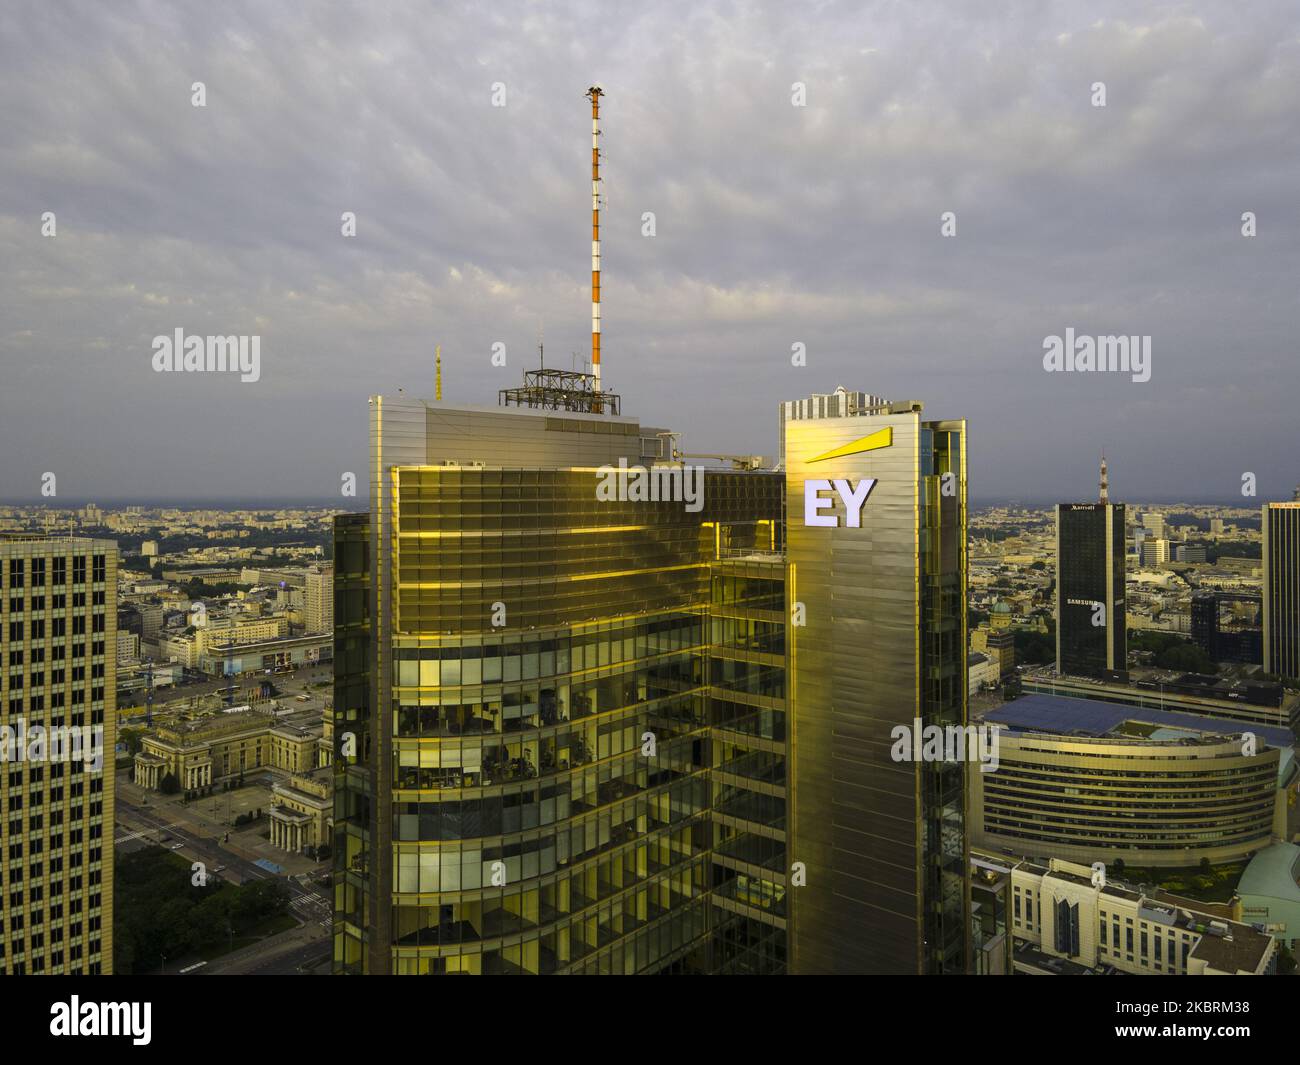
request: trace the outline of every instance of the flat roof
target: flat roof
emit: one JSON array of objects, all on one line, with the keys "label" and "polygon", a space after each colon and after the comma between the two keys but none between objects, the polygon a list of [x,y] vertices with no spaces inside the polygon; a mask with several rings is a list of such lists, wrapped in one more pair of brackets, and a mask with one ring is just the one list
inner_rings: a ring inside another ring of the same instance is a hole
[{"label": "flat roof", "polygon": [[1073,698],[1042,693],[1030,693],[987,712],[984,721],[1007,725],[1012,728],[1060,734],[1074,733],[1092,737],[1110,736],[1124,721],[1139,721],[1162,728],[1184,730],[1203,734],[1229,736],[1252,733],[1271,746],[1281,748],[1293,747],[1297,741],[1291,730],[1225,718],[1114,703],[1102,700]]}]

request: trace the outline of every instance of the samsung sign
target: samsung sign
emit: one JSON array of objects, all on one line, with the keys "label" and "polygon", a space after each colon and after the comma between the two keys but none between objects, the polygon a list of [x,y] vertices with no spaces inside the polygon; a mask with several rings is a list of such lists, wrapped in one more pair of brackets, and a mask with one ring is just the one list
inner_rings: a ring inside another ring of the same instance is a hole
[{"label": "samsung sign", "polygon": [[834,506],[834,498],[822,498],[821,493],[833,488],[844,502],[847,528],[861,528],[861,510],[877,481],[872,479],[859,480],[855,488],[850,481],[843,479],[810,479],[805,481],[805,501],[804,524],[809,527],[837,527],[841,523],[837,514],[821,514],[822,511]]}]

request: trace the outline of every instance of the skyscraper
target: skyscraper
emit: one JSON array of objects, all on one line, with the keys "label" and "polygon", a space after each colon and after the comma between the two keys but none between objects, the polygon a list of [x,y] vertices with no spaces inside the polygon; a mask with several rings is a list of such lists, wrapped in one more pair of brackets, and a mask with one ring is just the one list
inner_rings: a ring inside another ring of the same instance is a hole
[{"label": "skyscraper", "polygon": [[[781,406],[782,474],[754,456],[693,456],[678,451],[678,434],[627,418],[600,378],[599,88],[593,87],[592,371],[525,370],[523,387],[501,389],[498,408],[445,405],[400,397],[371,397],[370,514],[342,516],[335,525],[335,971],[343,974],[965,972],[970,951],[965,761],[896,755],[896,731],[966,726],[966,490],[964,422],[922,422],[920,406],[842,389]],[[689,466],[690,457],[721,459],[731,468]]]},{"label": "skyscraper", "polygon": [[[896,725],[965,723],[965,496],[963,423],[922,422],[919,403],[841,417],[789,421],[786,471],[685,467],[668,433],[607,412],[443,406],[403,397],[373,397],[371,514],[342,516],[336,524],[335,735],[342,748],[337,764],[335,971],[350,973],[942,972],[963,970],[967,952],[964,764],[892,761],[889,732]],[[856,484],[855,506],[806,495],[816,481]],[[653,498],[630,489],[639,470],[661,486]],[[695,469],[701,491],[693,502],[668,490],[690,482]],[[613,497],[598,487],[627,477]],[[791,715],[787,674],[799,693]]]},{"label": "skyscraper", "polygon": [[[345,518],[337,526],[336,737],[357,739],[357,756],[338,759],[336,968],[342,972],[497,973],[776,972],[784,966],[784,686],[783,561],[776,553],[783,480],[774,473],[708,470],[694,502],[685,499],[685,469],[659,460],[663,437],[630,418],[565,411],[435,406],[399,397],[372,399],[372,507],[368,522]],[[599,485],[639,470],[683,491],[642,500],[631,490],[602,499]]]},{"label": "skyscraper", "polygon": [[8,664],[0,693],[0,772],[4,773],[0,850],[7,858],[0,870],[0,972],[11,974],[107,974],[112,972],[114,777],[116,654],[116,543],[103,540],[4,534],[0,538],[0,660]]},{"label": "skyscraper", "polygon": [[1262,509],[1263,609],[1263,671],[1292,679],[1300,679],[1300,502],[1264,504]]},{"label": "skyscraper", "polygon": [[892,743],[897,727],[966,725],[967,581],[965,423],[923,421],[920,403],[881,403],[869,409],[810,415],[788,404],[782,409],[788,557],[790,726],[792,734],[789,861],[807,866],[807,885],[791,892],[791,972],[935,973],[965,971],[969,946],[965,763],[928,760],[894,761]]},{"label": "skyscraper", "polygon": [[1109,503],[1106,468],[1104,458],[1101,467],[1101,492],[1098,504],[1062,503],[1056,506],[1057,540],[1057,581],[1056,590],[1057,644],[1056,667],[1059,674],[1105,678],[1126,676],[1125,542],[1125,505]]},{"label": "skyscraper", "polygon": [[334,613],[333,565],[328,563],[313,566],[306,574],[304,590],[304,621],[306,633],[329,633],[333,630]]}]

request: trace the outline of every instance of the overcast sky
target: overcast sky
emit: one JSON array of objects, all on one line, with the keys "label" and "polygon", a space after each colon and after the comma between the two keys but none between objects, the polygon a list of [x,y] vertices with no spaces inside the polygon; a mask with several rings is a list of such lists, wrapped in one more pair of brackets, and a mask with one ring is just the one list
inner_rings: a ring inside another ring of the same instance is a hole
[{"label": "overcast sky", "polygon": [[[1104,446],[1116,498],[1237,498],[1243,472],[1256,473],[1260,498],[1288,498],[1300,475],[1297,284],[1300,279],[1300,5],[1293,3],[639,3],[6,4],[0,34],[0,500],[38,499],[42,472],[56,472],[60,499],[331,498],[344,471],[366,471],[367,395],[397,391],[433,396],[433,344],[442,343],[445,398],[489,405],[534,362],[540,322],[549,366],[589,355],[589,84],[604,87],[604,374],[631,416],[683,431],[687,451],[774,453],[777,402],[842,386],[923,401],[931,417],[967,417],[973,498],[1091,498]],[[190,333],[261,335],[261,378],[153,372],[151,339],[180,328]],[[1152,377],[1044,372],[1043,338],[1065,332],[1152,336]],[[342,212],[356,212],[357,237],[340,234]],[[507,368],[489,362],[496,341],[507,345]],[[1242,236],[1244,211],[1256,213],[1258,236]],[[206,84],[206,108],[191,105],[193,82]],[[791,366],[792,344],[806,344],[807,366]],[[956,213],[956,236],[940,236],[945,211]],[[57,236],[41,235],[45,211],[56,214]],[[641,235],[645,211],[655,212],[656,236]],[[792,105],[793,83],[806,85],[806,107]]]}]

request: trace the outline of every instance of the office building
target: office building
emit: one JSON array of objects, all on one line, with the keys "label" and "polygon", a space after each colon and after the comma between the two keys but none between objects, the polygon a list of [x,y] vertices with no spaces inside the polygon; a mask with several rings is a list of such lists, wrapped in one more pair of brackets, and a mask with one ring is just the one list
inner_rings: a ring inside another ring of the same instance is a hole
[{"label": "office building", "polygon": [[334,618],[333,567],[332,562],[311,567],[307,572],[304,595],[304,625],[307,633],[320,634],[332,632]]},{"label": "office building", "polygon": [[[670,433],[583,401],[555,396],[574,382],[554,380],[495,409],[378,396],[371,399],[371,511],[335,522],[335,736],[345,754],[336,760],[336,971],[344,973],[720,973],[965,971],[969,936],[963,764],[892,762],[890,728],[901,723],[964,723],[966,704],[964,425],[921,421],[919,404],[785,422],[785,473],[755,468],[751,456],[699,471],[702,492],[693,503],[672,494],[693,478]],[[622,469],[666,489],[655,499],[598,490]],[[829,487],[838,479],[859,487],[853,509]]]},{"label": "office building", "polygon": [[0,850],[7,858],[0,870],[0,972],[11,974],[108,974],[112,972],[114,746],[116,738],[117,601],[117,546],[111,541],[75,537],[55,538],[16,534],[0,536],[0,659],[7,664],[0,694],[0,744],[4,751]]},{"label": "office building", "polygon": [[1262,599],[1263,611],[1263,667],[1265,672],[1291,680],[1300,680],[1300,502],[1265,504],[1262,509],[1262,545],[1263,567]]},{"label": "office building", "polygon": [[1142,524],[1148,539],[1168,539],[1168,527],[1163,514],[1157,513],[1145,513],[1142,517]]},{"label": "office building", "polygon": [[1204,860],[1217,864],[1241,860],[1300,829],[1295,816],[1298,772],[1294,759],[1294,737],[1289,729],[1247,726],[1232,720],[1031,693],[988,712],[983,721],[998,729],[998,764],[995,772],[971,772],[972,844],[978,849],[1007,852],[1024,857],[1057,857],[1080,862],[1123,860],[1129,866],[1194,866]]},{"label": "office building", "polygon": [[500,973],[774,972],[785,968],[784,561],[778,552],[783,480],[775,473],[710,469],[697,502],[600,498],[601,467],[653,469],[680,486],[687,472],[659,460],[664,438],[630,418],[577,411],[449,407],[390,397],[372,399],[372,509],[367,522],[341,518],[336,531],[336,736],[358,738],[358,755],[338,760],[336,969],[343,972]]},{"label": "office building", "polygon": [[[967,702],[965,423],[922,421],[920,406],[842,389],[780,406],[780,465],[773,470],[758,456],[693,456],[678,449],[679,433],[641,425],[602,381],[599,87],[592,87],[592,339],[590,371],[526,370],[522,387],[500,389],[497,409],[442,403],[440,353],[435,354],[435,401],[371,397],[370,514],[341,516],[335,524],[335,972],[400,974],[915,973],[967,971],[972,934],[965,820],[965,762],[891,757],[896,727],[965,725]],[[721,460],[706,470],[691,458]]]},{"label": "office building", "polygon": [[995,628],[991,623],[987,626],[980,626],[970,632],[970,650],[984,653],[997,662],[999,679],[1002,683],[1014,677],[1016,671],[1015,644],[1015,631],[1005,628]]},{"label": "office building", "polygon": [[1192,639],[1208,656],[1217,661],[1219,637],[1219,597],[1212,591],[1199,591],[1192,595],[1190,605],[1190,630]]},{"label": "office building", "polygon": [[1058,674],[1118,679],[1126,675],[1125,505],[1109,503],[1105,460],[1101,460],[1100,500],[1097,504],[1067,503],[1057,504],[1056,664]]},{"label": "office building", "polygon": [[1140,551],[1140,561],[1143,568],[1156,568],[1171,561],[1171,541],[1164,539],[1156,539],[1148,538],[1143,541]]},{"label": "office building", "polygon": [[[808,883],[791,894],[791,972],[963,972],[969,947],[969,872],[966,855],[965,762],[892,760],[891,731],[919,719],[926,727],[966,725],[967,580],[965,423],[923,421],[920,404],[900,402],[868,414],[815,418],[783,417],[789,601],[805,622],[790,628],[789,672],[794,776],[790,802],[790,860],[808,863]],[[843,489],[870,487],[860,511],[846,504]]]},{"label": "office building", "polygon": [[[1254,622],[1261,596],[1248,593],[1236,593],[1208,590],[1195,592],[1191,599],[1190,618],[1192,640],[1216,662],[1258,664],[1262,662],[1262,629]],[[1238,604],[1239,610],[1247,611],[1245,623],[1241,621],[1241,613],[1225,627],[1221,617],[1225,604]]]},{"label": "office building", "polygon": [[1013,957],[1015,973],[1033,975],[1271,975],[1277,973],[1277,947],[1273,937],[1241,921],[1239,907],[1186,899],[1161,891],[1147,891],[1096,876],[1091,865],[1053,859],[1045,865],[1026,861],[1015,864],[1011,871],[1011,927],[1015,943]]}]

